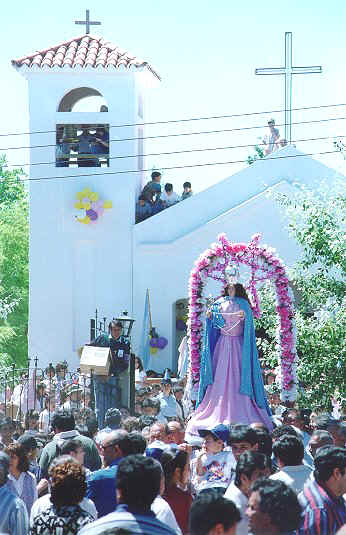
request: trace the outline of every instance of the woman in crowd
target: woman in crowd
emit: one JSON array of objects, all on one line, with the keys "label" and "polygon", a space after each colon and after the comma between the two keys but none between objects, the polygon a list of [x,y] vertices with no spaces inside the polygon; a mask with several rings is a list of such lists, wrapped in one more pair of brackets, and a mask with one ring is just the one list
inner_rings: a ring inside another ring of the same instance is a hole
[{"label": "woman in crowd", "polygon": [[76,535],[80,529],[93,521],[92,516],[80,507],[80,503],[85,496],[86,490],[86,482],[85,471],[83,467],[80,463],[69,456],[63,456],[54,460],[50,466],[49,470],[51,498],[50,499],[52,503],[50,507],[31,519],[31,535]]},{"label": "woman in crowd", "polygon": [[165,492],[163,497],[168,503],[172,509],[183,535],[188,534],[188,521],[189,513],[192,501],[192,496],[189,490],[185,490],[190,480],[190,457],[187,451],[183,449],[168,448],[163,453],[160,460],[165,476]]},{"label": "woman in crowd", "polygon": [[145,382],[147,378],[146,372],[144,370],[143,364],[141,359],[137,356],[135,358],[135,378],[136,386],[138,387],[142,386]]},{"label": "woman in crowd", "polygon": [[12,443],[5,449],[5,453],[10,457],[9,478],[12,487],[20,498],[24,501],[29,515],[33,504],[37,497],[36,478],[32,473],[28,471],[29,467],[29,461],[24,447],[19,443]]}]

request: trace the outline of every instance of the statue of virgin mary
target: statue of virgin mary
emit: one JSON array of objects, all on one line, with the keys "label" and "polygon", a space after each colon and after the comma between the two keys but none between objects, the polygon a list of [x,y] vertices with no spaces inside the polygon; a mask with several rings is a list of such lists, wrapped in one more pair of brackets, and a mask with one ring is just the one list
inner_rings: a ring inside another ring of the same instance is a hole
[{"label": "statue of virgin mary", "polygon": [[259,360],[256,345],[254,321],[250,301],[243,286],[239,283],[234,283],[229,282],[224,290],[223,296],[216,300],[207,312],[206,324],[201,359],[199,388],[195,412],[188,424],[186,430],[187,434],[198,435],[198,429],[211,429],[219,424],[241,423],[248,424],[261,421],[270,431],[273,426],[270,408],[265,395],[261,366]]}]

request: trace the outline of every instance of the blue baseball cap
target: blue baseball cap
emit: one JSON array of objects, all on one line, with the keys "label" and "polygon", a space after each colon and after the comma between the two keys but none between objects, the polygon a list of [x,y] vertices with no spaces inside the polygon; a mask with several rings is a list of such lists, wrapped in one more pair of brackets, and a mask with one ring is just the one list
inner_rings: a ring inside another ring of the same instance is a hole
[{"label": "blue baseball cap", "polygon": [[226,443],[229,439],[230,432],[228,427],[224,424],[220,424],[215,427],[211,429],[199,429],[198,431],[199,435],[203,438],[209,434],[213,435],[217,440],[221,440]]}]

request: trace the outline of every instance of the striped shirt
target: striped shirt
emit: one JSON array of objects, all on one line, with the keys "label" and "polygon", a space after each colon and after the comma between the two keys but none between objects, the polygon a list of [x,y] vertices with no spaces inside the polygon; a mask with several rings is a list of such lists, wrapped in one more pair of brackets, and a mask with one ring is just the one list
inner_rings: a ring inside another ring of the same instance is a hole
[{"label": "striped shirt", "polygon": [[329,492],[322,486],[313,479],[305,485],[304,489],[298,496],[300,504],[303,509],[303,520],[301,526],[297,531],[297,535],[334,535],[346,522],[346,508],[345,501],[342,496],[337,497]]},{"label": "striped shirt", "polygon": [[27,511],[24,502],[19,498],[9,489],[7,485],[0,486],[0,533],[7,533],[13,535],[27,535],[29,531],[29,524]]}]

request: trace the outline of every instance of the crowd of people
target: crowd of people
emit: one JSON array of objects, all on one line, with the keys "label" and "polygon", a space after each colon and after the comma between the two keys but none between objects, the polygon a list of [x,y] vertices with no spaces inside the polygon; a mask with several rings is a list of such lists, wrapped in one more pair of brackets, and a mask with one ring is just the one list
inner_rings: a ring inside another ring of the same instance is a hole
[{"label": "crowd of people", "polygon": [[[82,423],[77,421],[78,414],[59,391],[60,402],[51,416],[48,428],[43,430],[36,410],[27,411],[23,429],[8,416],[0,414],[0,532],[15,535],[71,535],[124,534],[257,535],[324,535],[343,534],[342,527],[346,522],[345,496],[346,490],[346,426],[344,417],[336,419],[329,414],[291,408],[276,411],[275,428],[270,432],[263,423],[234,422],[229,426],[216,422],[213,427],[199,430],[195,437],[184,433],[192,410],[184,401],[185,380],[172,380],[167,373],[159,383],[148,380],[138,356],[136,362],[136,395],[135,414],[131,415],[126,408],[109,408],[100,427],[94,411],[89,408]],[[82,412],[85,408],[81,399],[76,402]],[[56,401],[56,393],[49,392],[51,401]]]},{"label": "crowd of people", "polygon": [[91,380],[90,375],[86,375],[77,371],[69,371],[67,361],[62,361],[57,363],[55,367],[51,364],[43,370],[33,368],[22,370],[18,380],[7,381],[5,385],[2,377],[0,381],[0,415],[5,414],[11,418],[16,432],[38,426],[40,433],[45,434],[49,433],[51,416],[57,407],[72,411],[78,424],[83,425],[86,418],[90,413],[90,403],[93,392],[91,392]]},{"label": "crowd of people", "polygon": [[151,175],[151,180],[144,187],[140,195],[136,204],[136,224],[175,204],[192,196],[193,195],[191,183],[187,181],[183,183],[183,191],[180,197],[175,191],[174,192],[172,183],[166,183],[164,187],[164,191],[162,191],[161,180],[161,173],[155,170]]}]

